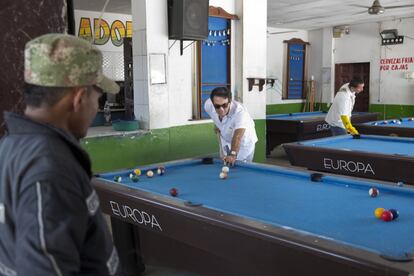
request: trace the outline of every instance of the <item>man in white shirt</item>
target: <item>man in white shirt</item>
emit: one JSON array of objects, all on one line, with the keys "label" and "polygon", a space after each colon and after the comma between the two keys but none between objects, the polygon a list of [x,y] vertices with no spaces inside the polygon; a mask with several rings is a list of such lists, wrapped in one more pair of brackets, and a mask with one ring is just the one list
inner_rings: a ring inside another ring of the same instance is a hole
[{"label": "man in white shirt", "polygon": [[364,87],[364,82],[359,77],[354,77],[350,82],[343,85],[339,90],[335,96],[334,100],[326,116],[325,121],[330,125],[332,134],[334,136],[347,134],[347,131],[341,118],[341,116],[347,116],[347,119],[351,118],[352,114],[352,111],[354,107],[356,94],[361,93]]},{"label": "man in white shirt", "polygon": [[210,98],[205,102],[204,107],[205,110],[213,121],[215,125],[215,131],[220,135],[221,147],[220,151],[226,153],[226,147],[230,152],[224,157],[224,161],[231,165],[234,165],[235,161],[238,160],[246,162],[251,162],[253,158],[255,149],[255,144],[258,140],[255,129],[255,125],[253,120],[250,116],[247,111],[239,102],[233,101],[231,91],[224,87],[216,87],[211,93]]}]

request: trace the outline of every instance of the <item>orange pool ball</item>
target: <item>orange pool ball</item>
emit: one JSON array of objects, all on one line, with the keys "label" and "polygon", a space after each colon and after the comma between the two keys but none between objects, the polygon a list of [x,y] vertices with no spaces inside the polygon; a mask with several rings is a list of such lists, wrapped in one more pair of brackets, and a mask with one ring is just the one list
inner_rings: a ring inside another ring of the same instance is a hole
[{"label": "orange pool ball", "polygon": [[374,212],[376,218],[380,219],[382,214],[385,210],[384,208],[376,208]]}]

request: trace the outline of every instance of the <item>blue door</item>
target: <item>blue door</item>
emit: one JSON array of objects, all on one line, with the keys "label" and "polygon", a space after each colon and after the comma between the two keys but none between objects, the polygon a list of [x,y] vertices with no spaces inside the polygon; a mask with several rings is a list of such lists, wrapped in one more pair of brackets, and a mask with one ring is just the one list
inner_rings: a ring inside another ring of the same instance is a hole
[{"label": "blue door", "polygon": [[288,49],[289,52],[288,57],[289,61],[288,62],[288,99],[299,99],[303,98],[304,71],[305,44],[289,44]]},{"label": "blue door", "polygon": [[209,35],[207,39],[202,42],[201,51],[201,96],[200,94],[201,102],[201,118],[210,118],[204,110],[204,103],[210,96],[211,91],[215,88],[221,86],[230,88],[229,52],[230,46],[230,28],[228,19],[213,17],[209,17],[208,23]]}]

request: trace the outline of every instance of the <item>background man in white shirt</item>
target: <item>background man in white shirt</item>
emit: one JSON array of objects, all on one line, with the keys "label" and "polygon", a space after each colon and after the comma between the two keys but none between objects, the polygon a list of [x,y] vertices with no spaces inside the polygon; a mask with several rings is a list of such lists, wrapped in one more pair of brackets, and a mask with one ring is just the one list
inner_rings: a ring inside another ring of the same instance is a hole
[{"label": "background man in white shirt", "polygon": [[350,82],[343,85],[339,90],[335,96],[333,103],[330,108],[325,119],[325,120],[331,127],[331,131],[333,136],[339,135],[343,135],[347,134],[347,131],[340,116],[346,116],[350,119],[352,115],[352,111],[354,107],[356,94],[363,92],[364,84],[363,80],[355,76]]},{"label": "background man in white shirt", "polygon": [[239,160],[247,162],[251,162],[253,158],[255,149],[255,144],[258,139],[256,134],[254,121],[250,116],[245,108],[238,101],[232,101],[232,96],[231,91],[224,87],[216,87],[211,93],[210,98],[205,103],[204,108],[215,124],[215,131],[220,135],[221,147],[220,151],[226,153],[226,148],[230,149],[230,152],[223,158],[229,165],[234,165],[235,161]]}]

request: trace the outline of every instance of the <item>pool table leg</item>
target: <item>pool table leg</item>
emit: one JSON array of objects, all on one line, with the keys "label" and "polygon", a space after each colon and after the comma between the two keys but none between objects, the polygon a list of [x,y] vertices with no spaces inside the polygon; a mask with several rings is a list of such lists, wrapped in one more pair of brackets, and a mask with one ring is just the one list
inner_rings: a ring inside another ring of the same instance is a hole
[{"label": "pool table leg", "polygon": [[136,236],[133,225],[122,221],[118,219],[111,217],[112,234],[113,234],[114,243],[117,249],[121,264],[123,272],[125,276],[139,275],[145,271],[145,266],[142,260],[142,256],[140,255],[139,244],[139,237]]}]

